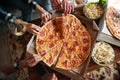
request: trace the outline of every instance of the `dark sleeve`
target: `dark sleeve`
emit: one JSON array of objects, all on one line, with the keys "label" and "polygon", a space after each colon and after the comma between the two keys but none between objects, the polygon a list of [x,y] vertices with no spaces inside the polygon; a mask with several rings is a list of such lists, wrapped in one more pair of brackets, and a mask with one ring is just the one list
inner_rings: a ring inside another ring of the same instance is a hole
[{"label": "dark sleeve", "polygon": [[32,9],[35,9],[35,7],[38,3],[37,0],[22,0],[30,6],[34,8]]},{"label": "dark sleeve", "polygon": [[0,7],[0,20],[5,21],[3,22],[7,22],[14,17],[16,17],[10,13],[8,13],[8,12],[3,10],[1,6]]}]

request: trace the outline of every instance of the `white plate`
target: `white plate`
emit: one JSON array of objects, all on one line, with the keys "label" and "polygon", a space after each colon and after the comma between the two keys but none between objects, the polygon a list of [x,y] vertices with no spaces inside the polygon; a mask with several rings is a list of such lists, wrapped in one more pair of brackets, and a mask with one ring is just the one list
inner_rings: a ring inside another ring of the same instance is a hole
[{"label": "white plate", "polygon": [[98,64],[102,66],[107,66],[113,63],[115,56],[114,50],[113,49],[108,43],[104,42],[97,42],[95,45],[95,46],[92,53],[92,59]]}]

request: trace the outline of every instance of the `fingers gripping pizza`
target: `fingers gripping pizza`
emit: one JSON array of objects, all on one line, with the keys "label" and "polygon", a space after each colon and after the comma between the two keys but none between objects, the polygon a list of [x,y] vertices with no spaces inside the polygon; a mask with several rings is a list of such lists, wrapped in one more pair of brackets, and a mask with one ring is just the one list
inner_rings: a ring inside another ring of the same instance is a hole
[{"label": "fingers gripping pizza", "polygon": [[87,58],[90,52],[91,46],[91,38],[89,33],[88,32],[78,19],[73,15],[69,14],[70,15],[59,17],[57,17],[47,22],[41,29],[38,34],[36,38],[36,49],[38,53],[42,58],[43,62],[50,66],[54,63],[54,60],[58,54],[60,54],[57,60],[55,67],[68,70],[71,70],[81,65]]},{"label": "fingers gripping pizza", "polygon": [[118,11],[114,8],[113,7],[109,7],[106,13],[106,20],[107,26],[113,36],[120,40],[120,12]]}]

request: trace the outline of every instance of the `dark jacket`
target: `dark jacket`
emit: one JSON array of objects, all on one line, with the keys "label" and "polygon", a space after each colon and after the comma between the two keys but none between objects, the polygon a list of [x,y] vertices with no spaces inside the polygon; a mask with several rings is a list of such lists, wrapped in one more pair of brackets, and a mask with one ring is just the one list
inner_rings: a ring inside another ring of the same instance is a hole
[{"label": "dark jacket", "polygon": [[[6,9],[5,9],[7,5],[9,5],[9,2],[12,1],[12,0],[2,0],[0,1],[0,20],[4,21],[4,22],[8,22],[10,18],[11,19],[11,18],[16,17],[7,11]],[[25,4],[28,4],[30,6],[34,8],[37,3],[37,0],[35,1],[35,0],[22,0]],[[14,1],[14,0],[13,0]],[[17,0],[16,1],[17,1]]]}]

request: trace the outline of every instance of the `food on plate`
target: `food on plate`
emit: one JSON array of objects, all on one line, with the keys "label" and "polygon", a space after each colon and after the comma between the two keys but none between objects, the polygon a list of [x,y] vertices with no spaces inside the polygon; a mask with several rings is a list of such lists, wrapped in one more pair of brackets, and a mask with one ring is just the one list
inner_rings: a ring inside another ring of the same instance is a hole
[{"label": "food on plate", "polygon": [[[49,21],[44,25],[43,26],[37,35],[36,40],[36,49],[38,53],[41,57],[43,62],[47,64],[49,66],[51,66],[56,62],[56,63],[55,67],[68,70],[71,70],[80,66],[87,58],[90,53],[91,47],[91,39],[90,35],[86,29],[82,24],[74,15],[70,14],[69,14],[66,16],[57,17]],[[56,57],[58,57],[57,61],[56,61],[54,61]],[[61,54],[58,56],[59,52]]]},{"label": "food on plate", "polygon": [[106,13],[106,21],[107,27],[113,36],[120,40],[120,11],[111,6],[112,7],[109,7]]},{"label": "food on plate", "polygon": [[98,19],[102,16],[103,12],[103,10],[99,3],[94,2],[91,2],[87,3],[85,6],[84,4],[83,11],[84,15],[88,18],[93,20]]},{"label": "food on plate", "polygon": [[115,57],[113,48],[107,43],[105,42],[97,42],[95,45],[95,46],[92,53],[92,57],[94,61],[98,64],[102,66],[106,66],[112,63],[114,59],[114,57]]}]

